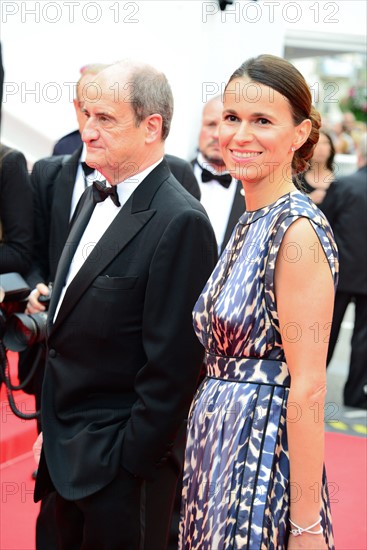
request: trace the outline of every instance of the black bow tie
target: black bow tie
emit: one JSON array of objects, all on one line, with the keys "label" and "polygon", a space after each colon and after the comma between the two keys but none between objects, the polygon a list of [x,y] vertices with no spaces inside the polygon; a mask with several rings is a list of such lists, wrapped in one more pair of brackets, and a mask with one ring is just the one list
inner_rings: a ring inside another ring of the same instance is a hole
[{"label": "black bow tie", "polygon": [[94,173],[95,169],[91,167],[85,162],[81,162],[81,165],[85,176],[87,177],[93,173]]},{"label": "black bow tie", "polygon": [[106,180],[102,181],[93,181],[93,199],[95,204],[103,201],[109,196],[116,206],[120,207],[121,206],[118,195],[116,186],[106,187]]},{"label": "black bow tie", "polygon": [[223,187],[228,188],[229,188],[230,185],[232,180],[232,176],[228,173],[222,174],[214,174],[206,169],[204,167],[202,170],[201,178],[203,183],[205,183],[214,180],[218,181]]}]

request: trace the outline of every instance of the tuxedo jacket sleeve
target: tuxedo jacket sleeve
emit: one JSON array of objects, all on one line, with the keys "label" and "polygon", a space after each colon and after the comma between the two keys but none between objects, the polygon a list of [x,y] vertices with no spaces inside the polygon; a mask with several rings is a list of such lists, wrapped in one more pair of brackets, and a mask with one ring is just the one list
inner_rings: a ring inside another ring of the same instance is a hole
[{"label": "tuxedo jacket sleeve", "polygon": [[[136,377],[136,388],[139,398],[133,407],[131,417],[125,429],[122,459],[122,465],[135,474],[150,478],[154,475],[154,466],[157,466],[170,455],[177,430],[186,416],[196,388],[203,357],[203,348],[196,338],[192,328],[192,309],[213,267],[216,250],[216,242],[209,223],[202,212],[197,211],[195,215],[191,212],[182,213],[167,228],[163,235],[151,264],[149,281],[146,290],[142,330],[144,347],[147,357],[147,361]],[[166,410],[162,420],[162,408]]]},{"label": "tuxedo jacket sleeve", "polygon": [[31,260],[33,240],[33,219],[32,192],[25,158],[22,153],[1,145],[0,150],[0,222],[1,226],[0,253],[0,273],[15,272],[25,275],[31,264]]},{"label": "tuxedo jacket sleeve", "polygon": [[367,166],[364,166],[354,173],[334,181],[328,189],[324,200],[319,206],[328,219],[333,230],[338,248],[340,267],[339,274],[338,291],[362,294],[367,294]]},{"label": "tuxedo jacket sleeve", "polygon": [[200,201],[201,195],[200,188],[197,181],[191,165],[190,163],[178,157],[171,155],[165,155],[165,158],[168,164],[171,171],[176,178],[191,195]]},{"label": "tuxedo jacket sleeve", "polygon": [[169,459],[175,440],[187,414],[196,386],[204,351],[195,335],[192,324],[192,309],[214,266],[217,252],[214,234],[204,209],[172,176],[167,164],[164,160],[140,184],[98,242],[68,287],[55,321],[54,314],[74,252],[92,212],[92,189],[88,188],[82,199],[83,206],[72,226],[58,266],[49,311],[48,343],[49,351],[42,396],[42,420],[44,435],[44,449],[37,478],[35,499],[43,498],[50,478],[60,495],[72,500],[87,496],[111,482],[121,467],[141,478],[154,479],[162,461]]}]

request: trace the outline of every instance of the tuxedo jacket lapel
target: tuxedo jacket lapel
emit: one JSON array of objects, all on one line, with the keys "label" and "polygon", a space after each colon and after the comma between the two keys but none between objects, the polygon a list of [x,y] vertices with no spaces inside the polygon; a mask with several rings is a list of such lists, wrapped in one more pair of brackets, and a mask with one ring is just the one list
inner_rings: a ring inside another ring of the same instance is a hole
[{"label": "tuxedo jacket lapel", "polygon": [[52,320],[69,270],[70,265],[80,240],[92,214],[94,208],[94,204],[92,194],[92,189],[90,188],[85,191],[85,200],[83,208],[80,213],[71,230],[62,252],[59,262],[53,287],[51,302],[50,303],[48,319],[50,324],[52,324]]}]

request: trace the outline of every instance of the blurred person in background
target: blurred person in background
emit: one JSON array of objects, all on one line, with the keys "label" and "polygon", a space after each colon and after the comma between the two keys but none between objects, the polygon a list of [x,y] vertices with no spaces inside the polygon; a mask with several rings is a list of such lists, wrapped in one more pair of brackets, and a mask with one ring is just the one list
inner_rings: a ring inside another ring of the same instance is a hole
[{"label": "blurred person in background", "polygon": [[336,296],[328,353],[328,363],[331,361],[341,326],[347,307],[352,301],[355,305],[355,315],[353,333],[351,343],[351,352],[348,376],[344,388],[344,405],[367,409],[367,236],[367,134],[365,133],[360,142],[358,150],[358,170],[354,173],[335,181],[330,187],[327,195],[323,203],[322,208],[332,227],[339,250],[340,260],[340,276]]},{"label": "blurred person in background", "polygon": [[[33,241],[33,196],[28,173],[26,160],[23,154],[0,143],[0,290],[1,288],[1,274],[15,272],[25,276],[31,264]],[[4,74],[0,43],[0,116]],[[1,376],[0,385],[3,381]]]},{"label": "blurred person in background", "polygon": [[309,169],[305,172],[297,176],[297,180],[300,184],[302,188],[315,204],[320,205],[325,198],[328,189],[334,178],[335,164],[334,166],[335,148],[331,136],[323,130],[320,130],[319,140],[315,147],[313,156],[311,160]]},{"label": "blurred person in background", "polygon": [[344,126],[342,121],[338,121],[333,126],[333,139],[335,146],[336,153],[341,154],[353,154],[355,151],[355,145],[352,137],[345,131]]},{"label": "blurred person in background", "polygon": [[354,114],[350,111],[347,111],[343,113],[342,121],[343,129],[347,134],[351,135],[353,132],[355,128],[356,124],[356,118]]},{"label": "blurred person in background", "polygon": [[243,213],[245,209],[244,193],[241,183],[233,178],[226,169],[219,146],[218,131],[222,116],[223,104],[221,96],[216,96],[206,103],[203,110],[201,127],[199,136],[198,151],[197,157],[191,161],[201,194],[201,202],[207,212],[215,233],[218,246],[219,254],[223,251],[239,218]]},{"label": "blurred person in background", "polygon": [[[31,265],[31,256],[33,240],[33,224],[32,191],[30,185],[26,160],[23,154],[0,143],[0,273],[17,272],[24,276]],[[2,51],[0,42],[0,131],[1,129],[1,114],[4,74],[4,70],[2,62]]]},{"label": "blurred person in background", "polygon": [[33,240],[33,201],[26,160],[23,154],[0,143],[0,273],[16,272],[24,276],[31,265],[31,259]]},{"label": "blurred person in background", "polygon": [[[76,94],[73,102],[78,122],[79,128],[61,138],[55,145],[52,154],[57,155],[72,154],[82,146],[81,131],[81,123],[85,117],[82,112],[84,101],[88,96],[88,87],[92,80],[91,76],[95,75],[108,66],[107,64],[94,63],[92,64],[87,64],[80,69],[80,78],[76,85]],[[91,90],[89,95],[93,96],[93,90]]]}]

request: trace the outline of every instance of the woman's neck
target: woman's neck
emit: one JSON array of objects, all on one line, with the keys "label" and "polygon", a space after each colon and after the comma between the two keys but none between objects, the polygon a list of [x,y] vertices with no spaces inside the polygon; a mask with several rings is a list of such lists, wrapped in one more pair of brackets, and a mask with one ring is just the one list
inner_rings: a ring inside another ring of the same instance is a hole
[{"label": "woman's neck", "polygon": [[253,211],[258,210],[275,202],[281,197],[288,193],[297,190],[292,181],[284,180],[278,183],[266,181],[257,182],[255,183],[246,181],[242,181],[242,185],[245,193],[246,209],[248,211]]}]

